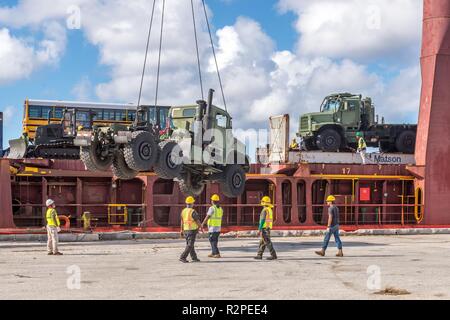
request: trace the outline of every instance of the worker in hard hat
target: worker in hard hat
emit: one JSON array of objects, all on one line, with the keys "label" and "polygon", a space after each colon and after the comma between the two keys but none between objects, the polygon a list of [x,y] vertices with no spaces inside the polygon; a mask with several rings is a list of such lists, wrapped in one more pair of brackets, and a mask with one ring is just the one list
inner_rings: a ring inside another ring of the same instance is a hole
[{"label": "worker in hard hat", "polygon": [[263,206],[260,216],[259,228],[258,235],[261,236],[261,239],[258,252],[255,258],[257,260],[261,260],[265,251],[266,247],[269,249],[271,256],[266,259],[269,260],[277,260],[277,255],[274,248],[272,243],[270,234],[273,227],[273,206],[270,197],[266,196],[261,199],[261,206]]},{"label": "worker in hard hat", "polygon": [[201,227],[201,223],[199,219],[199,215],[194,209],[195,199],[191,196],[186,198],[186,208],[183,209],[181,216],[181,235],[186,238],[186,247],[183,253],[181,254],[180,261],[187,264],[187,257],[190,255],[192,262],[200,262],[197,256],[194,248],[197,235]]},{"label": "worker in hard hat", "polygon": [[362,132],[358,132],[356,135],[358,144],[358,148],[357,151],[360,155],[361,156],[363,165],[366,165],[366,157],[367,145]]},{"label": "worker in hard hat", "polygon": [[47,227],[46,225],[48,240],[47,245],[48,255],[62,255],[58,249],[58,245],[59,241],[58,234],[61,230],[60,227],[60,223],[56,209],[55,203],[52,199],[48,199],[46,202],[47,211],[46,209],[46,215]]},{"label": "worker in hard hat", "polygon": [[207,222],[209,235],[209,240],[211,245],[212,253],[207,257],[214,258],[221,258],[220,252],[218,248],[218,243],[221,231],[222,222],[223,214],[223,210],[220,204],[220,199],[219,195],[215,194],[211,197],[211,206],[208,210],[207,214],[202,224],[202,229]]},{"label": "worker in hard hat", "polygon": [[333,195],[329,195],[326,201],[328,206],[328,216],[327,229],[322,249],[321,251],[317,251],[316,254],[321,256],[325,256],[326,251],[332,234],[335,239],[336,245],[338,249],[337,257],[343,257],[343,248],[339,233],[339,208],[335,205],[336,199]]},{"label": "worker in hard hat", "polygon": [[290,146],[290,150],[294,151],[298,151],[300,149],[299,146],[299,145],[296,139],[294,138],[291,143]]}]

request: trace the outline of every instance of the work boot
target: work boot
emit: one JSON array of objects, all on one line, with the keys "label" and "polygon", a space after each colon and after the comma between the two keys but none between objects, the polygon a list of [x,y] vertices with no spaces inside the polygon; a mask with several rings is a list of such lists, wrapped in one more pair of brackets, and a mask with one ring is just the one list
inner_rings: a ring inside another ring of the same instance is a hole
[{"label": "work boot", "polygon": [[214,258],[215,256],[215,255],[211,253],[211,254],[208,255],[209,258]]},{"label": "work boot", "polygon": [[325,255],[325,250],[322,249],[321,251],[316,251],[315,253],[320,256],[324,257]]},{"label": "work boot", "polygon": [[277,260],[277,256],[272,256],[265,259],[271,261],[273,260]]},{"label": "work boot", "polygon": [[57,256],[61,256],[64,255],[60,252],[57,252],[53,254]]},{"label": "work boot", "polygon": [[183,263],[189,263],[186,259],[180,258],[179,261]]},{"label": "work boot", "polygon": [[192,262],[201,262],[201,259],[200,261],[197,257],[196,259],[192,259]]},{"label": "work boot", "polygon": [[221,258],[221,255],[219,254],[215,255],[213,255],[213,258]]},{"label": "work boot", "polygon": [[52,252],[48,252],[48,255],[53,255],[53,253]]},{"label": "work boot", "polygon": [[338,254],[337,252],[336,257],[344,257],[343,250],[341,249],[339,249]]},{"label": "work boot", "polygon": [[253,258],[256,260],[262,260],[262,256],[257,256]]}]

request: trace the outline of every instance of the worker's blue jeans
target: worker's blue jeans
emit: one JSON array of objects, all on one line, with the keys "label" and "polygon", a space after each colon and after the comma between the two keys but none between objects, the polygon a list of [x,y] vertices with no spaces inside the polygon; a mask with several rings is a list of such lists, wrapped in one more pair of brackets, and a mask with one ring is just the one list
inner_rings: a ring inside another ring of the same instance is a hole
[{"label": "worker's blue jeans", "polygon": [[220,253],[219,249],[218,248],[218,243],[220,235],[220,232],[210,232],[209,235],[209,239],[211,246],[213,256],[214,255],[219,255]]},{"label": "worker's blue jeans", "polygon": [[340,250],[342,250],[342,243],[339,234],[339,225],[337,225],[335,226],[330,228],[330,231],[325,234],[325,237],[323,245],[323,250],[326,251],[328,247],[330,239],[331,239],[331,235],[333,235],[336,243],[337,248]]}]

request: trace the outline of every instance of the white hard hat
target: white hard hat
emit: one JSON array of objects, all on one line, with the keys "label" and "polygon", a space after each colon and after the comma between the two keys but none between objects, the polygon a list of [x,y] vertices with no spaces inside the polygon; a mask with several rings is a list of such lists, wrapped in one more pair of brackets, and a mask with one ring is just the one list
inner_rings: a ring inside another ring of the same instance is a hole
[{"label": "white hard hat", "polygon": [[52,199],[48,199],[46,202],[46,206],[48,207],[54,204],[55,203]]}]

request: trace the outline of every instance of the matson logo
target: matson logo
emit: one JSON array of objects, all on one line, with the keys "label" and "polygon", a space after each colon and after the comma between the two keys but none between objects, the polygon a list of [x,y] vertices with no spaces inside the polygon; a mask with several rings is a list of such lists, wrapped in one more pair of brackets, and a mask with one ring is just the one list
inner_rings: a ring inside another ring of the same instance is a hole
[{"label": "matson logo", "polygon": [[379,163],[399,164],[400,164],[404,161],[402,161],[402,157],[398,156],[380,155],[378,154],[373,155],[372,154],[368,155],[368,158],[374,162]]}]

